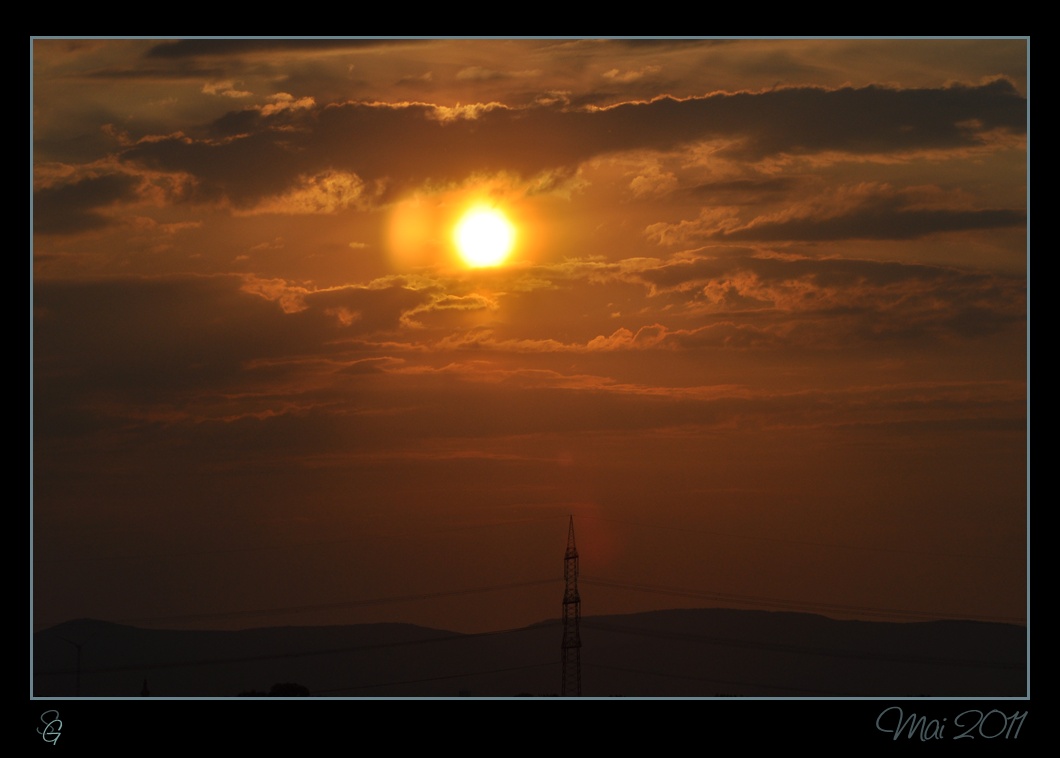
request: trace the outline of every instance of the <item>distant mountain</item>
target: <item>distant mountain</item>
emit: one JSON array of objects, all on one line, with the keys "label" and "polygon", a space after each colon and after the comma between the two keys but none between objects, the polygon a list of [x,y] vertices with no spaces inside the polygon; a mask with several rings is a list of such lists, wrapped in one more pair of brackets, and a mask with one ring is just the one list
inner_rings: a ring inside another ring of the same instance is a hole
[{"label": "distant mountain", "polygon": [[[137,697],[145,686],[154,697],[234,697],[244,693],[267,693],[276,684],[298,684],[315,697],[500,697],[559,694],[561,629],[556,620],[509,632],[467,635],[404,624],[266,628],[237,631],[196,631],[143,629],[93,620],[76,620],[34,634],[34,696]],[[969,621],[898,623],[835,620],[810,614],[700,608],[581,618],[583,696],[684,697],[750,696],[763,697],[1018,697],[1026,695],[1026,627]]]}]

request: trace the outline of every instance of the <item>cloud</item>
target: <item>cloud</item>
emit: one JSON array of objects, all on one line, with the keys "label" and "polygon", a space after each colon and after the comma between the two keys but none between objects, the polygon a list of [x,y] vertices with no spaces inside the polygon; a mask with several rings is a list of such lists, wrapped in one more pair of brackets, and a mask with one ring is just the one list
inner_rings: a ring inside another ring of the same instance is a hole
[{"label": "cloud", "polygon": [[427,113],[428,117],[432,118],[442,123],[448,123],[460,120],[473,120],[478,118],[483,114],[499,108],[506,108],[502,104],[495,102],[482,103],[458,104],[454,106],[446,106],[436,105]]},{"label": "cloud", "polygon": [[220,56],[234,56],[261,53],[309,51],[314,52],[349,49],[363,49],[417,44],[420,40],[355,39],[190,39],[161,43],[153,46],[145,53],[145,57],[168,59]]},{"label": "cloud", "polygon": [[296,98],[290,94],[285,92],[281,92],[272,95],[267,98],[271,103],[257,108],[263,116],[269,116],[287,110],[310,109],[315,106],[315,100],[311,97]]},{"label": "cloud", "polygon": [[403,313],[424,303],[428,296],[397,286],[383,288],[341,287],[321,290],[277,280],[226,275],[203,277],[118,278],[83,281],[39,281],[34,292],[37,315],[35,342],[38,376],[79,376],[83,385],[125,387],[135,395],[181,387],[220,387],[226,382],[250,378],[244,368],[256,361],[306,355],[324,356],[333,351],[332,341],[357,335],[382,335],[399,327]]},{"label": "cloud", "polygon": [[[758,254],[719,247],[717,256],[696,255],[629,274],[649,285],[652,297],[692,318],[695,314],[756,328],[755,345],[780,344],[816,345],[824,349],[867,342],[977,338],[1025,323],[1026,283],[1019,277],[927,265],[845,258],[817,258]],[[681,345],[712,344],[705,333],[696,328],[674,331]],[[750,344],[736,339],[725,344]]]},{"label": "cloud", "polygon": [[[431,297],[425,292],[410,289],[396,283],[390,286],[342,286],[318,289],[289,283],[282,280],[264,280],[253,277],[245,277],[240,289],[281,304],[284,312],[290,314],[305,312],[312,314],[324,314],[335,318],[346,337],[352,332],[347,328],[356,325],[353,334],[384,332],[398,328],[407,314],[423,306]],[[329,330],[322,330],[320,339],[325,338]]]},{"label": "cloud", "polygon": [[606,71],[603,75],[605,79],[620,83],[629,83],[639,80],[648,75],[658,73],[662,68],[657,65],[649,65],[637,70],[620,71],[616,68]]},{"label": "cloud", "polygon": [[791,240],[815,241],[853,239],[907,240],[940,233],[1023,226],[1026,222],[1026,213],[1020,210],[999,208],[972,210],[928,210],[900,209],[882,204],[875,207],[866,207],[838,216],[821,219],[794,219],[786,221],[757,223],[746,227],[727,230],[707,236],[713,238],[766,241]]},{"label": "cloud", "polygon": [[214,79],[225,76],[226,71],[218,67],[202,67],[182,66],[175,69],[159,67],[150,67],[138,65],[130,68],[103,68],[90,71],[83,75],[89,78],[96,79],[163,81],[198,81],[204,79]]},{"label": "cloud", "polygon": [[374,358],[365,358],[351,361],[338,371],[339,373],[352,375],[373,374],[378,374],[390,370],[400,368],[405,362],[401,359],[392,357],[376,357]]},{"label": "cloud", "polygon": [[911,424],[947,430],[954,427],[990,431],[997,427],[1019,430],[1026,388],[1021,381],[959,381],[874,383],[868,370],[864,380],[836,388],[779,389],[760,383],[753,385],[728,383],[676,385],[665,381],[647,382],[623,381],[607,375],[510,366],[495,360],[464,357],[441,366],[407,365],[394,368],[388,375],[389,381],[417,394],[423,401],[414,411],[427,436],[512,436],[544,433],[597,432],[640,433],[647,430],[764,428],[771,429],[842,427],[858,424],[901,430]]},{"label": "cloud", "polygon": [[657,346],[664,340],[667,331],[665,327],[658,323],[648,327],[642,327],[635,333],[628,329],[624,328],[617,330],[608,337],[599,336],[590,341],[586,346],[588,351],[603,350],[632,349],[644,349]]},{"label": "cloud", "polygon": [[711,181],[702,183],[689,187],[685,190],[690,196],[710,198],[714,202],[720,199],[732,203],[747,203],[786,196],[800,186],[800,179],[793,177],[767,177]]},{"label": "cloud", "polygon": [[541,75],[541,70],[502,71],[489,69],[478,66],[471,66],[460,69],[456,75],[456,79],[462,81],[492,81],[536,77]]},{"label": "cloud", "polygon": [[852,239],[907,240],[942,233],[1023,226],[1026,222],[1026,212],[1017,208],[974,208],[958,193],[948,194],[936,188],[910,188],[896,190],[886,185],[864,183],[842,187],[785,202],[781,210],[772,212],[758,210],[759,215],[746,220],[741,216],[745,211],[741,207],[713,205],[702,210],[698,218],[674,223],[655,223],[646,228],[648,238],[665,245],[685,244],[708,240],[757,241],[771,242],[788,240],[821,241]]},{"label": "cloud", "polygon": [[785,341],[781,335],[781,329],[776,326],[766,327],[724,321],[696,328],[671,330],[660,324],[639,328],[636,333],[626,328],[619,329],[608,337],[600,336],[590,341],[585,348],[590,351],[639,350],[658,349],[681,350],[697,350],[706,348],[727,349],[775,348],[784,346]]},{"label": "cloud", "polygon": [[58,184],[37,189],[34,194],[33,215],[35,232],[42,233],[69,234],[105,227],[113,222],[104,211],[108,208],[124,200],[134,200],[137,196],[138,179],[128,174],[112,174],[82,178],[68,183]]},{"label": "cloud", "polygon": [[188,172],[242,206],[286,191],[301,176],[331,170],[352,173],[367,181],[387,178],[399,185],[460,180],[472,174],[510,171],[529,177],[546,171],[569,170],[595,156],[637,149],[667,150],[708,139],[727,138],[729,158],[757,159],[783,154],[803,155],[827,151],[873,154],[924,149],[960,149],[983,144],[996,129],[1022,135],[1026,127],[1026,102],[1007,81],[1000,80],[976,87],[958,86],[934,89],[902,90],[873,87],[840,89],[796,88],[712,95],[683,99],[666,97],[599,108],[576,109],[558,103],[515,108],[494,104],[473,109],[473,118],[438,118],[442,111],[430,104],[337,103],[276,110],[252,109],[231,113],[212,123],[207,136],[158,138],[123,150],[122,160],[168,171]]},{"label": "cloud", "polygon": [[420,75],[412,75],[401,77],[397,82],[398,85],[420,85],[432,82],[434,78],[433,71],[428,71]]},{"label": "cloud", "polygon": [[728,107],[719,107],[722,117],[747,116],[756,111],[766,120],[742,146],[731,151],[746,158],[756,158],[779,153],[810,153],[828,150],[839,150],[857,154],[881,153],[930,148],[952,148],[975,145],[982,140],[982,132],[998,128],[1022,134],[1026,128],[1026,101],[1009,81],[999,80],[975,87],[958,85],[933,89],[893,89],[874,86],[833,90],[802,88],[780,89],[758,95],[740,94],[725,96]]},{"label": "cloud", "polygon": [[381,194],[378,187],[373,191],[355,174],[336,171],[325,171],[312,176],[299,176],[295,185],[281,195],[264,198],[253,207],[237,211],[237,215],[270,214],[298,215],[334,213],[352,208],[366,209],[372,205],[374,198]]},{"label": "cloud", "polygon": [[232,80],[225,80],[223,81],[209,82],[203,85],[202,91],[206,94],[214,94],[232,98],[245,98],[253,95],[251,91],[240,90],[236,89],[236,83]]}]

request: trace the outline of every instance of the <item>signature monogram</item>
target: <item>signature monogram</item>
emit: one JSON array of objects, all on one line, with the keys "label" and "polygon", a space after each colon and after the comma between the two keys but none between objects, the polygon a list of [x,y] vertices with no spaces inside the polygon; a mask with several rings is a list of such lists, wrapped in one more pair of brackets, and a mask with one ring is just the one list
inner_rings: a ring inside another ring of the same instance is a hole
[{"label": "signature monogram", "polygon": [[41,735],[43,740],[52,744],[56,744],[59,737],[62,726],[62,722],[59,718],[59,714],[57,710],[50,710],[45,712],[41,716],[41,720],[44,725],[43,728],[38,728],[37,731]]}]

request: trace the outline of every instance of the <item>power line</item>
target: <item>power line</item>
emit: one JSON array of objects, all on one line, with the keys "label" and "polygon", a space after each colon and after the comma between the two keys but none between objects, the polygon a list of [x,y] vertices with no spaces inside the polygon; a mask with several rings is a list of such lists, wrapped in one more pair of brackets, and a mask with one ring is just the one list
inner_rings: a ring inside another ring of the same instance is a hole
[{"label": "power line", "polygon": [[[256,662],[307,657],[357,653],[385,649],[459,641],[539,630],[561,624],[557,619],[530,626],[466,634],[452,634],[422,639],[333,648],[303,652],[286,652],[236,657],[130,664],[120,666],[85,669],[83,673],[96,674]],[[590,618],[581,622],[588,628],[629,634],[745,648],[866,660],[875,660],[924,665],[940,665],[1000,668],[1017,670],[1023,668],[1022,664],[1014,664],[996,661],[982,661],[904,656],[888,656],[853,651],[831,650],[773,643],[759,643],[687,633],[655,631],[597,622]],[[37,676],[69,675],[74,672],[71,668],[51,671],[36,671]],[[382,684],[369,686],[386,686]]]},{"label": "power line", "polygon": [[166,622],[195,620],[235,618],[291,614],[405,602],[412,602],[511,589],[515,588],[558,583],[558,579],[550,578],[458,590],[347,601],[336,603],[260,609],[161,617],[143,617],[132,619],[121,619],[118,623]]},{"label": "power line", "polygon": [[960,615],[935,612],[902,610],[804,601],[792,601],[743,595],[677,588],[619,582],[597,577],[582,575],[583,582],[592,585],[632,590],[648,593],[689,597],[736,603],[743,605],[754,605],[817,612],[828,611],[884,617],[965,620],[1005,623],[1023,623],[1022,620],[1009,617],[996,617],[973,615]]},{"label": "power line", "polygon": [[[618,582],[599,577],[585,576],[583,581],[600,586],[666,595],[690,597],[718,602],[816,612],[834,612],[889,618],[957,619],[1020,624],[1026,622],[1021,618],[977,615],[963,615],[803,601],[796,601],[690,589]],[[405,602],[413,602],[555,583],[556,579],[540,579],[530,581],[501,584],[484,587],[357,600],[335,603],[190,614],[119,619],[119,623],[150,623],[278,616]],[[991,557],[941,553],[919,553],[912,551],[787,540],[682,528],[678,531],[747,539],[757,539],[794,544],[864,550],[974,558]],[[634,527],[675,530],[679,528],[589,515],[586,518],[625,524]],[[185,555],[202,555],[226,552],[243,552],[251,550],[278,550],[277,545],[257,548],[236,548],[231,550],[190,553]],[[554,516],[502,522],[496,526],[517,523],[552,521]],[[327,542],[305,543],[293,547],[348,543],[349,539]],[[455,528],[481,528],[495,524],[478,524]],[[133,559],[139,556],[115,557]]]}]

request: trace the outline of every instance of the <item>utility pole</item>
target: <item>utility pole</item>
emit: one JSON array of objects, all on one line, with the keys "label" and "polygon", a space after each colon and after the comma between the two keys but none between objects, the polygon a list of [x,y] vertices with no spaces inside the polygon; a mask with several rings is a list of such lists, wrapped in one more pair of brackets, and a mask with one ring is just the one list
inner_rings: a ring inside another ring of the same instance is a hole
[{"label": "utility pole", "polygon": [[580,632],[580,599],[577,585],[578,569],[578,554],[576,548],[572,514],[570,519],[567,545],[564,560],[564,569],[565,589],[563,603],[562,675],[561,696],[581,696],[580,651],[581,647]]}]

